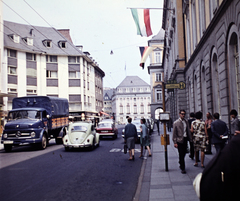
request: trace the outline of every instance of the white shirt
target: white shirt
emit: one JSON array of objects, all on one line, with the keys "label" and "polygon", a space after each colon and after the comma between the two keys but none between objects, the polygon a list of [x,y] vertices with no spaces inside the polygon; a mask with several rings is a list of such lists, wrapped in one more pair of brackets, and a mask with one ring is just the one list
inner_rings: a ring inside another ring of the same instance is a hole
[{"label": "white shirt", "polygon": [[187,137],[186,128],[187,126],[185,121],[183,120],[185,119],[178,118],[182,121],[184,128],[184,132],[183,137]]}]

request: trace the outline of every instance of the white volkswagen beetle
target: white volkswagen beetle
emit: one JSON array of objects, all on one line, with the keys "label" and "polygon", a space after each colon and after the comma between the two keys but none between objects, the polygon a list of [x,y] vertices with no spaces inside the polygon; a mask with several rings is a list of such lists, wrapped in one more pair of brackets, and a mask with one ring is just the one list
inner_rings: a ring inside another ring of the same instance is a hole
[{"label": "white volkswagen beetle", "polygon": [[86,122],[75,122],[69,124],[66,135],[63,138],[63,146],[64,146],[66,151],[67,151],[71,148],[82,148],[89,147],[90,149],[94,149],[95,146],[99,146],[100,142],[99,134],[97,133],[96,132],[92,123]]}]

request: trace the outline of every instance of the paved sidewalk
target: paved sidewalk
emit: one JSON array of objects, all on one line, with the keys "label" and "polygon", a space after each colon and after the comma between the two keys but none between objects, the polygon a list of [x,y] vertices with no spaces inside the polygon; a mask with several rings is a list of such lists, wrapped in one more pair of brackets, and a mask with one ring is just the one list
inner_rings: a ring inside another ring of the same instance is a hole
[{"label": "paved sidewalk", "polygon": [[[179,168],[178,157],[178,151],[174,146],[172,140],[172,132],[167,132],[170,136],[170,145],[167,146],[168,160],[168,171],[165,171],[165,152],[164,147],[161,143],[160,139],[160,135],[158,135],[157,130],[154,130],[151,136],[151,145],[152,157],[145,157],[144,160],[142,170],[142,175],[139,180],[141,182],[139,186],[139,195],[133,200],[146,201],[199,201],[192,184],[194,179],[197,174],[204,170],[200,167],[200,162],[198,167],[194,167],[193,165],[195,161],[190,159],[188,152],[185,158],[186,170],[187,174],[182,174]],[[213,155],[205,155],[205,159],[204,166],[208,163],[215,154],[215,148],[212,149]],[[163,129],[161,125],[160,133],[163,134]],[[145,156],[149,155],[145,151]]]}]

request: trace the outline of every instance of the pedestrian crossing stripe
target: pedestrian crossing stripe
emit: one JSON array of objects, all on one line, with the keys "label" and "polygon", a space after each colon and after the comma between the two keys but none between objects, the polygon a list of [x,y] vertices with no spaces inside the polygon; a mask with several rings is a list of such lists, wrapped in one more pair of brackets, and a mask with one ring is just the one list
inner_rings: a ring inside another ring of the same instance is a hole
[{"label": "pedestrian crossing stripe", "polygon": [[[113,148],[108,152],[124,152],[124,149],[114,148]],[[135,153],[136,152],[140,153],[142,151],[139,149],[135,149]]]}]

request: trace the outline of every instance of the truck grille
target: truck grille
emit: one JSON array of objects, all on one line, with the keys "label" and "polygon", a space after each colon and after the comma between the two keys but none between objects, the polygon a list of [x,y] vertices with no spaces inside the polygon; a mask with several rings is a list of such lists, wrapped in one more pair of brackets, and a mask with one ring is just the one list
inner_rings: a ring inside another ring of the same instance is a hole
[{"label": "truck grille", "polygon": [[8,134],[8,137],[9,139],[14,138],[31,138],[30,133],[22,133],[18,132],[20,133],[14,133]]}]

